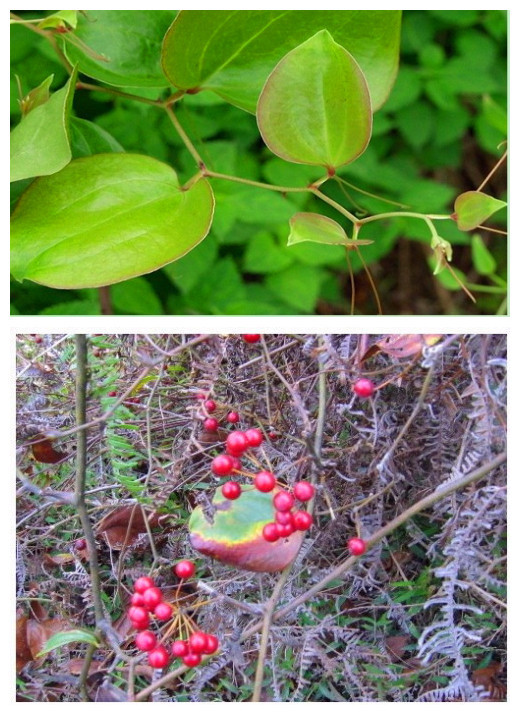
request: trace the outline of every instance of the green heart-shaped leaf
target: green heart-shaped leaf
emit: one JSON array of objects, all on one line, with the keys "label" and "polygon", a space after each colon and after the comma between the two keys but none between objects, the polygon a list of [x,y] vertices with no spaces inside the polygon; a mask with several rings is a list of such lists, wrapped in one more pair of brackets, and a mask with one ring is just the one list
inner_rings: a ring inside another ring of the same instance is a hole
[{"label": "green heart-shaped leaf", "polygon": [[454,203],[455,216],[458,228],[463,231],[473,230],[489,218],[499,210],[508,204],[478,191],[469,191],[458,196]]},{"label": "green heart-shaped leaf", "polygon": [[367,78],[374,110],[380,107],[389,95],[397,73],[399,53],[401,11],[343,10],[339,11],[323,10],[302,11],[278,10],[227,10],[207,11],[181,11],[166,34],[163,46],[162,64],[165,75],[174,86],[185,90],[198,88],[210,89],[231,103],[254,114],[259,95],[267,77],[279,60],[288,52],[320,30],[328,29],[338,42],[355,57]]},{"label": "green heart-shaped leaf", "polygon": [[59,173],[34,181],[22,196],[13,214],[11,229],[11,266],[13,275],[19,280],[28,279],[54,288],[80,288],[107,285],[150,272],[181,257],[197,245],[208,233],[213,215],[214,201],[210,184],[202,178],[186,192],[179,185],[175,171],[169,166],[149,157],[127,154],[100,154],[75,160]]},{"label": "green heart-shaped leaf", "polygon": [[288,246],[303,242],[310,242],[334,245],[343,245],[347,246],[366,245],[373,243],[371,240],[349,239],[343,228],[335,221],[325,216],[318,214],[301,212],[294,215],[290,220],[290,227],[291,229],[287,244]]},{"label": "green heart-shaped leaf", "polygon": [[[77,74],[76,68],[64,87],[51,95],[48,100],[32,109],[11,132],[10,140],[11,182],[37,176],[46,176],[56,173],[70,162],[71,154],[68,125]],[[39,87],[44,87],[47,80]]]},{"label": "green heart-shaped leaf", "polygon": [[161,43],[167,30],[176,14],[174,10],[89,10],[78,15],[78,24],[74,34],[74,40],[64,35],[62,39],[63,49],[70,63],[78,63],[80,72],[88,76],[115,86],[134,87],[163,87],[167,84],[160,66]]},{"label": "green heart-shaped leaf", "polygon": [[239,499],[231,501],[226,499],[219,488],[213,499],[214,510],[213,523],[205,516],[201,507],[197,507],[192,513],[189,523],[190,539],[193,547],[201,553],[241,569],[264,572],[282,571],[296,556],[303,538],[303,532],[294,532],[290,537],[271,543],[264,540],[261,529],[268,523],[274,521],[275,511],[272,503],[273,493],[263,493],[253,489],[243,491]]},{"label": "green heart-shaped leaf", "polygon": [[271,151],[287,161],[312,165],[321,165],[331,169],[350,163],[365,150],[371,136],[372,116],[368,87],[363,74],[353,57],[331,37],[328,31],[323,30],[287,54],[279,63],[268,78],[260,96],[257,109],[258,126],[265,142]]}]

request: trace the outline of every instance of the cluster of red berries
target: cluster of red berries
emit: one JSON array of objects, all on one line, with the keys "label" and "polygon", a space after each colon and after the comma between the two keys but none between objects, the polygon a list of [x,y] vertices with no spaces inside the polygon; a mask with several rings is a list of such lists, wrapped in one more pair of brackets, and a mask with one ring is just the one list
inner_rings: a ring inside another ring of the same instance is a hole
[{"label": "cluster of red berries", "polygon": [[[309,501],[314,495],[314,486],[307,481],[299,481],[293,486],[291,491],[283,490],[277,492],[273,498],[273,504],[275,508],[275,521],[265,525],[263,529],[263,538],[269,542],[274,542],[281,538],[289,537],[294,531],[306,531],[313,525],[313,517],[309,512],[299,509],[294,509],[296,500],[303,502]],[[255,486],[262,491],[271,491],[260,487],[267,486],[270,480],[266,480],[262,475],[269,475],[274,478],[270,472],[261,472],[255,476]],[[259,477],[260,486],[256,483]]]},{"label": "cluster of red berries", "polygon": [[[309,501],[314,496],[314,488],[309,482],[301,481],[293,486],[292,491],[280,490],[273,496],[273,504],[275,508],[275,522],[267,523],[263,530],[263,536],[266,541],[273,542],[283,537],[287,537],[297,530],[305,531],[314,523],[311,514],[303,510],[293,510],[296,500],[303,502]],[[241,458],[247,450],[259,447],[263,441],[263,435],[259,429],[252,428],[243,432],[238,430],[229,434],[226,439],[226,453],[219,455],[213,459],[211,467],[214,474],[223,477],[240,472],[242,468]],[[262,470],[254,474],[253,485],[258,491],[266,493],[273,491],[277,483],[273,472]],[[242,486],[236,481],[227,481],[222,488],[222,493],[225,498],[232,500],[238,499],[242,492]]]},{"label": "cluster of red berries", "polygon": [[[198,393],[197,398],[204,401],[203,404],[206,413],[211,414],[217,409],[217,405],[215,401],[211,399],[206,399],[206,396],[202,393]],[[220,425],[219,420],[210,416],[205,419],[203,423],[204,429],[209,432],[216,432]],[[226,416],[226,421],[231,424],[237,424],[240,420],[240,415],[235,411],[229,411]]]},{"label": "cluster of red berries", "polygon": [[[154,668],[164,668],[170,662],[170,657],[181,658],[184,664],[189,667],[194,667],[200,663],[203,655],[210,655],[218,651],[219,641],[215,635],[194,630],[186,640],[177,640],[173,643],[169,652],[163,644],[158,643],[157,635],[149,629],[151,613],[157,621],[167,621],[173,616],[173,607],[168,603],[164,602],[162,593],[151,578],[145,576],[137,579],[134,584],[134,592],[131,598],[131,605],[128,611],[128,615],[134,628],[139,631],[135,639],[135,644],[138,649],[148,653],[148,662]],[[191,578],[195,573],[195,564],[187,559],[177,563],[174,569],[175,574],[181,579]]]}]

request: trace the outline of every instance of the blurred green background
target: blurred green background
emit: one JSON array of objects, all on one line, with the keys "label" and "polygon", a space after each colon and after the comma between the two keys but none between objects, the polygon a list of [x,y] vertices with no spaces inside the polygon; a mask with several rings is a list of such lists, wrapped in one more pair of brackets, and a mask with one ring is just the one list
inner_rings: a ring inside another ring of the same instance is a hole
[{"label": "blurred green background", "polygon": [[[507,130],[507,12],[501,10],[403,11],[400,75],[388,101],[375,115],[373,138],[365,154],[339,173],[347,181],[364,190],[409,206],[412,211],[451,214],[456,195],[477,188],[502,154]],[[110,287],[111,308],[115,314],[349,314],[351,289],[342,247],[305,244],[287,248],[288,220],[297,210],[316,211],[339,219],[331,208],[307,195],[283,195],[220,180],[212,180],[216,201],[215,221],[207,238],[184,258],[154,273]],[[386,314],[490,314],[506,312],[507,237],[481,230],[476,237],[459,231],[451,220],[437,224],[440,234],[454,245],[453,265],[460,269],[478,301],[474,306],[459,289],[447,271],[433,278],[428,233],[422,221],[401,218],[369,224],[360,236],[373,239],[375,244],[363,248]],[[283,185],[303,185],[322,175],[319,169],[286,163],[272,155],[261,142],[254,117],[205,92],[184,98],[178,106],[178,118],[211,170]],[[74,129],[86,118],[106,131],[106,146],[95,151],[122,150],[143,153],[172,164],[184,182],[195,173],[194,163],[165,115],[152,106],[79,89],[75,96],[72,134],[74,158],[90,152]],[[12,27],[11,109],[13,125],[20,120],[15,74],[19,76],[24,94],[54,72],[53,90],[62,86],[67,76],[46,41],[24,27]],[[98,290],[59,291],[29,283],[12,283],[12,314],[99,314],[100,302]],[[353,211],[362,209],[372,213],[395,210],[392,206],[330,181],[325,192]],[[377,310],[369,281],[354,253],[351,258],[356,275],[355,313],[372,315]],[[502,167],[486,186],[486,192],[505,200],[507,174]],[[492,218],[490,225],[505,229],[505,209]],[[14,203],[28,181],[13,185]]]}]

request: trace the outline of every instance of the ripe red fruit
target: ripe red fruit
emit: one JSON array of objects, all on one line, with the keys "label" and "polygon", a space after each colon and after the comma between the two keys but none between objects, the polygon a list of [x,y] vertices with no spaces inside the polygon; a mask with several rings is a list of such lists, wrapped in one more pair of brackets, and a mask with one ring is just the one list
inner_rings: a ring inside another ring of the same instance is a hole
[{"label": "ripe red fruit", "polygon": [[226,418],[228,422],[233,423],[231,424],[237,423],[240,421],[240,417],[238,413],[233,411],[232,411],[228,413],[227,418]]},{"label": "ripe red fruit", "polygon": [[295,497],[300,501],[306,501],[310,500],[313,496],[315,491],[313,485],[308,482],[304,481],[300,481],[295,484],[293,488],[293,492]]},{"label": "ripe red fruit", "polygon": [[189,650],[188,646],[186,641],[176,640],[172,645],[171,650],[173,657],[183,657],[188,654]]},{"label": "ripe red fruit", "polygon": [[242,489],[239,483],[234,481],[230,481],[225,483],[222,487],[222,493],[224,497],[230,500],[238,499],[241,494]]},{"label": "ripe red fruit", "polygon": [[189,637],[188,641],[188,645],[190,652],[197,654],[203,653],[206,648],[208,644],[207,637],[204,632],[195,632]]},{"label": "ripe red fruit", "polygon": [[293,514],[289,511],[275,511],[275,519],[276,523],[283,525],[289,524],[293,524]]},{"label": "ripe red fruit", "polygon": [[360,378],[353,384],[353,390],[358,397],[366,398],[372,396],[375,390],[375,386],[373,382],[367,378]]},{"label": "ripe red fruit", "polygon": [[262,335],[258,334],[244,334],[243,337],[244,341],[251,344],[255,343],[260,341]]},{"label": "ripe red fruit", "polygon": [[230,474],[234,467],[234,458],[229,455],[219,455],[213,459],[212,462],[211,468],[214,474],[218,476],[226,476]]},{"label": "ripe red fruit", "polygon": [[366,550],[366,544],[364,540],[358,537],[354,537],[348,540],[347,545],[350,551],[354,555],[359,555],[363,554]]},{"label": "ripe red fruit", "polygon": [[157,643],[157,639],[154,633],[148,630],[144,630],[137,634],[135,641],[136,646],[139,650],[144,651],[150,651],[154,649]]},{"label": "ripe red fruit", "polygon": [[154,580],[149,577],[145,576],[137,579],[134,584],[134,592],[143,594],[147,589],[155,586]]},{"label": "ripe red fruit", "polygon": [[77,551],[83,550],[87,547],[87,543],[85,539],[84,538],[80,538],[75,541],[74,546],[75,550],[79,550]]},{"label": "ripe red fruit", "polygon": [[186,560],[178,562],[174,568],[175,573],[178,577],[182,579],[191,578],[195,573],[195,565],[192,561]]},{"label": "ripe red fruit", "polygon": [[277,432],[272,431],[270,432],[269,432],[267,436],[271,441],[275,441],[277,440],[279,436]]},{"label": "ripe red fruit", "polygon": [[131,620],[133,626],[138,630],[143,630],[149,627],[150,621],[147,611],[143,607],[131,606],[128,612],[129,619]]},{"label": "ripe red fruit", "polygon": [[229,434],[226,439],[226,450],[231,456],[240,457],[243,453],[249,446],[249,443],[245,433],[237,430]]},{"label": "ripe red fruit", "polygon": [[300,531],[304,531],[310,528],[313,522],[313,516],[307,512],[299,510],[299,511],[294,512],[292,516],[293,520],[294,528]]},{"label": "ripe red fruit", "polygon": [[145,605],[143,594],[139,593],[134,593],[131,598],[131,605],[134,606],[144,607]]},{"label": "ripe red fruit", "polygon": [[263,441],[263,434],[259,429],[255,428],[251,428],[246,430],[244,434],[245,434],[248,441],[249,446],[254,448],[260,446]]},{"label": "ripe red fruit", "polygon": [[276,484],[276,480],[274,476],[271,472],[267,471],[261,471],[256,474],[254,480],[254,485],[256,489],[262,492],[268,492],[272,491]]},{"label": "ripe red fruit", "polygon": [[188,667],[194,667],[200,664],[202,658],[200,654],[191,652],[186,655],[182,658],[184,664]]},{"label": "ripe red fruit", "polygon": [[214,412],[217,406],[215,402],[213,400],[209,399],[205,401],[204,405],[207,412],[210,413]]},{"label": "ripe red fruit", "polygon": [[276,510],[281,511],[289,511],[293,507],[294,503],[294,499],[292,495],[285,491],[280,491],[274,496],[273,501]]},{"label": "ripe red fruit", "polygon": [[195,397],[198,400],[204,400],[206,399],[206,395],[204,393],[200,392],[196,394]]},{"label": "ripe red fruit", "polygon": [[218,430],[219,424],[217,419],[213,418],[208,418],[204,420],[203,425],[205,430],[209,432],[215,432]]},{"label": "ripe red fruit", "polygon": [[233,463],[232,472],[236,471],[240,471],[242,469],[242,465],[241,460],[237,457],[232,457]]},{"label": "ripe red fruit", "polygon": [[151,587],[145,591],[142,595],[143,595],[144,604],[149,610],[153,610],[158,604],[162,602],[162,591],[157,587]]},{"label": "ripe red fruit", "polygon": [[279,537],[288,537],[293,533],[295,529],[292,522],[285,524],[276,523],[277,531]]},{"label": "ripe red fruit", "polygon": [[148,654],[148,661],[150,665],[154,668],[164,668],[168,664],[169,658],[168,654],[164,646],[160,645],[153,650]]},{"label": "ripe red fruit", "polygon": [[43,338],[40,336],[36,335],[34,338],[34,342],[38,344],[41,344],[43,342]]},{"label": "ripe red fruit", "polygon": [[276,542],[279,538],[278,530],[278,526],[275,522],[270,522],[264,526],[262,531],[263,537],[266,541],[271,542]]},{"label": "ripe red fruit", "polygon": [[117,391],[113,390],[114,391],[109,391],[108,394],[109,397],[113,397],[117,396]]},{"label": "ripe red fruit", "polygon": [[154,609],[154,614],[158,620],[165,621],[170,619],[173,613],[173,607],[168,603],[164,602],[160,602]]},{"label": "ripe red fruit", "polygon": [[209,655],[214,653],[218,650],[219,642],[217,637],[211,634],[206,634],[206,639],[207,643],[206,647],[202,653]]}]

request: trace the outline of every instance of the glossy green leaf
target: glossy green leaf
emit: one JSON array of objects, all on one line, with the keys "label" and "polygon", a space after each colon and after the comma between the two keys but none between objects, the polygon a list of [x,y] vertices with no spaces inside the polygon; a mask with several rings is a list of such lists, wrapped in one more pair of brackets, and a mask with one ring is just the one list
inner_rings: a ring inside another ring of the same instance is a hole
[{"label": "glossy green leaf", "polygon": [[290,221],[290,234],[287,242],[289,246],[306,241],[323,244],[351,246],[360,245],[368,245],[373,242],[370,240],[355,240],[349,239],[343,228],[334,220],[319,214],[301,212],[294,215]]},{"label": "glossy green leaf", "polygon": [[492,275],[495,271],[497,266],[495,258],[483,242],[482,237],[478,234],[474,234],[472,237],[472,241],[471,245],[473,265],[480,275]]},{"label": "glossy green leaf", "polygon": [[74,34],[74,40],[65,35],[62,38],[64,52],[71,63],[78,63],[80,72],[88,76],[115,86],[132,87],[163,87],[167,85],[160,66],[161,44],[166,31],[176,15],[176,10],[89,10],[79,15],[77,28]]},{"label": "glossy green leaf", "polygon": [[294,532],[289,538],[270,543],[263,539],[262,530],[265,524],[274,521],[273,493],[262,493],[255,489],[244,490],[238,500],[231,501],[226,499],[219,488],[212,501],[215,508],[212,522],[206,517],[202,508],[198,507],[193,511],[189,522],[190,540],[193,547],[202,553],[235,567],[254,571],[267,572],[280,571],[288,565],[297,554],[303,538],[302,532]]},{"label": "glossy green leaf", "polygon": [[459,229],[465,231],[473,230],[489,218],[495,213],[507,205],[505,202],[478,191],[469,191],[458,196],[454,203],[455,218]]},{"label": "glossy green leaf", "polygon": [[363,74],[353,57],[342,47],[336,43],[328,31],[323,30],[287,54],[278,64],[269,77],[260,96],[257,109],[258,124],[263,140],[272,151],[283,159],[297,163],[323,166],[333,170],[354,160],[365,150],[371,136],[372,116],[368,87]]},{"label": "glossy green leaf", "polygon": [[35,108],[44,104],[50,99],[50,87],[55,75],[51,73],[42,83],[32,90],[21,100],[20,105],[22,116],[24,117]]},{"label": "glossy green leaf", "polygon": [[95,287],[114,283],[152,271],[183,256],[205,237],[211,224],[214,202],[211,188],[207,180],[200,180],[188,191],[183,191],[172,168],[152,158],[130,154],[101,154],[75,160],[58,174],[34,181],[22,196],[13,214],[11,227],[12,273],[19,280],[27,279],[56,288]]},{"label": "glossy green leaf", "polygon": [[93,632],[81,629],[58,632],[56,633],[49,638],[42,649],[37,655],[38,658],[54,650],[70,643],[77,642],[84,643],[98,647],[100,644]]},{"label": "glossy green leaf", "polygon": [[254,114],[260,92],[270,72],[284,55],[320,30],[327,29],[341,45],[353,55],[363,70],[369,84],[373,109],[379,108],[387,98],[397,73],[399,51],[401,11],[344,10],[340,11],[322,10],[303,11],[277,10],[229,10],[207,11],[193,10],[180,12],[165,37],[162,62],[165,75],[172,84],[181,89],[210,89],[231,103]]},{"label": "glossy green leaf", "polygon": [[75,69],[72,75],[64,87],[53,94],[45,103],[41,104],[28,113],[12,131],[10,140],[11,181],[19,180],[37,176],[46,176],[56,173],[70,162],[71,158],[68,124],[77,74]]},{"label": "glossy green leaf", "polygon": [[97,124],[87,120],[75,117],[71,117],[69,125],[70,133],[70,141],[73,158],[78,158],[91,155],[110,152],[124,152],[124,149],[118,141],[108,132]]}]

